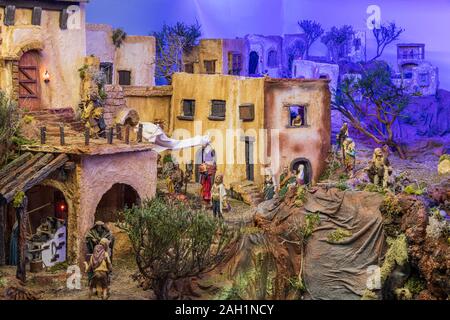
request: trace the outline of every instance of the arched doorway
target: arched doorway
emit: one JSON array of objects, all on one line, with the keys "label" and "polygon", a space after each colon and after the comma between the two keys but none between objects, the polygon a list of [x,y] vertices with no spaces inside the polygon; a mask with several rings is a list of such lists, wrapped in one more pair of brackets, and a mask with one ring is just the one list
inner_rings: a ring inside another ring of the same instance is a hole
[{"label": "arched doorway", "polygon": [[294,169],[296,173],[300,165],[303,165],[304,167],[304,178],[305,184],[310,184],[312,180],[312,169],[311,164],[309,160],[305,158],[297,158],[291,162],[290,170],[293,171]]},{"label": "arched doorway", "polygon": [[40,108],[41,103],[40,80],[40,59],[39,52],[35,50],[31,50],[24,53],[20,58],[18,67],[19,71],[18,77],[19,93],[19,107],[30,110],[36,110]]},{"label": "arched doorway", "polygon": [[106,223],[111,222],[115,222],[119,221],[118,213],[125,208],[130,208],[134,205],[140,205],[141,200],[136,190],[132,187],[126,184],[118,183],[112,186],[102,197],[100,201],[97,206],[95,216],[95,221],[102,221]]},{"label": "arched doorway", "polygon": [[258,53],[255,51],[251,51],[249,57],[249,75],[254,75],[258,73],[259,57]]}]

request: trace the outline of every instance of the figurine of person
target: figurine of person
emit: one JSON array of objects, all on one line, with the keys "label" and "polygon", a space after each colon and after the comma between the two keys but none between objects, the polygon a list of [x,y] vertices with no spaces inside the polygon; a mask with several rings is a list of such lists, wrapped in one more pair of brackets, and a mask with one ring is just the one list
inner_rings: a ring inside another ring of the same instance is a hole
[{"label": "figurine of person", "polygon": [[344,122],[342,127],[341,127],[339,132],[337,136],[336,137],[338,149],[340,152],[342,156],[342,159],[345,159],[345,153],[343,145],[345,140],[347,139],[349,135],[348,132],[348,123],[346,122]]},{"label": "figurine of person", "polygon": [[275,180],[273,175],[270,169],[267,169],[265,173],[263,189],[262,191],[264,198],[265,201],[273,199],[273,198],[275,194]]},{"label": "figurine of person", "polygon": [[301,127],[303,124],[303,122],[300,114],[298,114],[292,121],[292,126],[297,127]]},{"label": "figurine of person", "polygon": [[298,185],[304,185],[305,183],[305,178],[304,165],[302,164],[300,164],[298,168],[297,173],[296,181]]},{"label": "figurine of person", "polygon": [[354,140],[351,138],[346,138],[344,142],[343,141],[344,157],[344,163],[346,172],[350,174],[350,178],[351,176],[352,178],[356,160],[356,148]]},{"label": "figurine of person", "polygon": [[105,223],[101,221],[97,221],[93,227],[89,231],[86,236],[86,243],[87,249],[88,254],[92,254],[96,245],[100,243],[101,239],[106,238],[109,242],[109,253],[112,261],[113,251],[115,239],[111,232],[105,224]]},{"label": "figurine of person", "polygon": [[102,238],[99,243],[95,246],[92,254],[89,260],[89,262],[85,262],[86,272],[91,273],[92,276],[89,282],[89,298],[91,298],[93,294],[97,293],[99,296],[101,292],[101,299],[106,300],[109,296],[109,292],[110,278],[109,276],[112,271],[112,263],[108,252],[109,244],[109,240],[105,238]]},{"label": "figurine of person", "polygon": [[370,180],[373,184],[382,186],[383,188],[387,187],[390,176],[392,173],[392,169],[390,165],[389,159],[387,157],[385,152],[380,148],[375,148],[372,159],[369,164],[369,166],[367,169],[368,175]]},{"label": "figurine of person", "polygon": [[211,189],[212,208],[214,217],[218,217],[222,219],[223,219],[223,209],[226,196],[226,192],[225,187],[223,183],[223,176],[221,175],[217,175],[215,179],[214,183]]},{"label": "figurine of person", "polygon": [[212,179],[210,174],[209,173],[208,167],[206,163],[202,163],[204,164],[201,164],[199,169],[200,173],[200,179],[201,189],[200,191],[202,199],[208,204],[210,203],[211,199],[211,195]]}]

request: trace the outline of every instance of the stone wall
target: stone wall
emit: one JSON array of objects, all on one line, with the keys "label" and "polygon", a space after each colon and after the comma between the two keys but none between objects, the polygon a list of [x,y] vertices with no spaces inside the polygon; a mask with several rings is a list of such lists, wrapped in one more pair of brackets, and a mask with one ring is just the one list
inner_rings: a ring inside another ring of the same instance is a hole
[{"label": "stone wall", "polygon": [[123,89],[121,86],[115,85],[105,85],[105,91],[107,95],[104,106],[104,119],[108,127],[115,125],[115,118],[119,111],[127,107]]}]

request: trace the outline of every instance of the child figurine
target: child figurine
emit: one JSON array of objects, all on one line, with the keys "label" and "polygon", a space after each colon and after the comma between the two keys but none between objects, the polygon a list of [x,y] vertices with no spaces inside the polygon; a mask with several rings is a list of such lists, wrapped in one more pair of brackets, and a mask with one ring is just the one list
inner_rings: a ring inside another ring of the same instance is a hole
[{"label": "child figurine", "polygon": [[217,175],[214,183],[211,190],[212,208],[214,217],[218,217],[222,219],[223,219],[223,214],[222,216],[223,208],[226,196],[226,192],[225,187],[223,183],[223,176],[221,175]]}]

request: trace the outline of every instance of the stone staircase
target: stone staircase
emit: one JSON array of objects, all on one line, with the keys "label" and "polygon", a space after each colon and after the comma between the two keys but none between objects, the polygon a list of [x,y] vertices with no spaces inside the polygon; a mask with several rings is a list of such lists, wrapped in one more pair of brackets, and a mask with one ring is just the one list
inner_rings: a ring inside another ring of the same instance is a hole
[{"label": "stone staircase", "polygon": [[263,196],[261,192],[261,188],[252,181],[244,181],[240,182],[230,183],[230,190],[232,198],[240,200],[252,206],[256,206],[263,201]]},{"label": "stone staircase", "polygon": [[51,137],[55,137],[59,136],[60,132],[59,128],[61,123],[65,124],[64,125],[64,132],[65,136],[77,136],[83,133],[84,127],[83,122],[75,120],[75,114],[73,108],[60,108],[56,109],[42,109],[40,110],[27,112],[26,115],[33,117],[33,119],[39,127],[45,126],[46,128],[47,136]]}]

